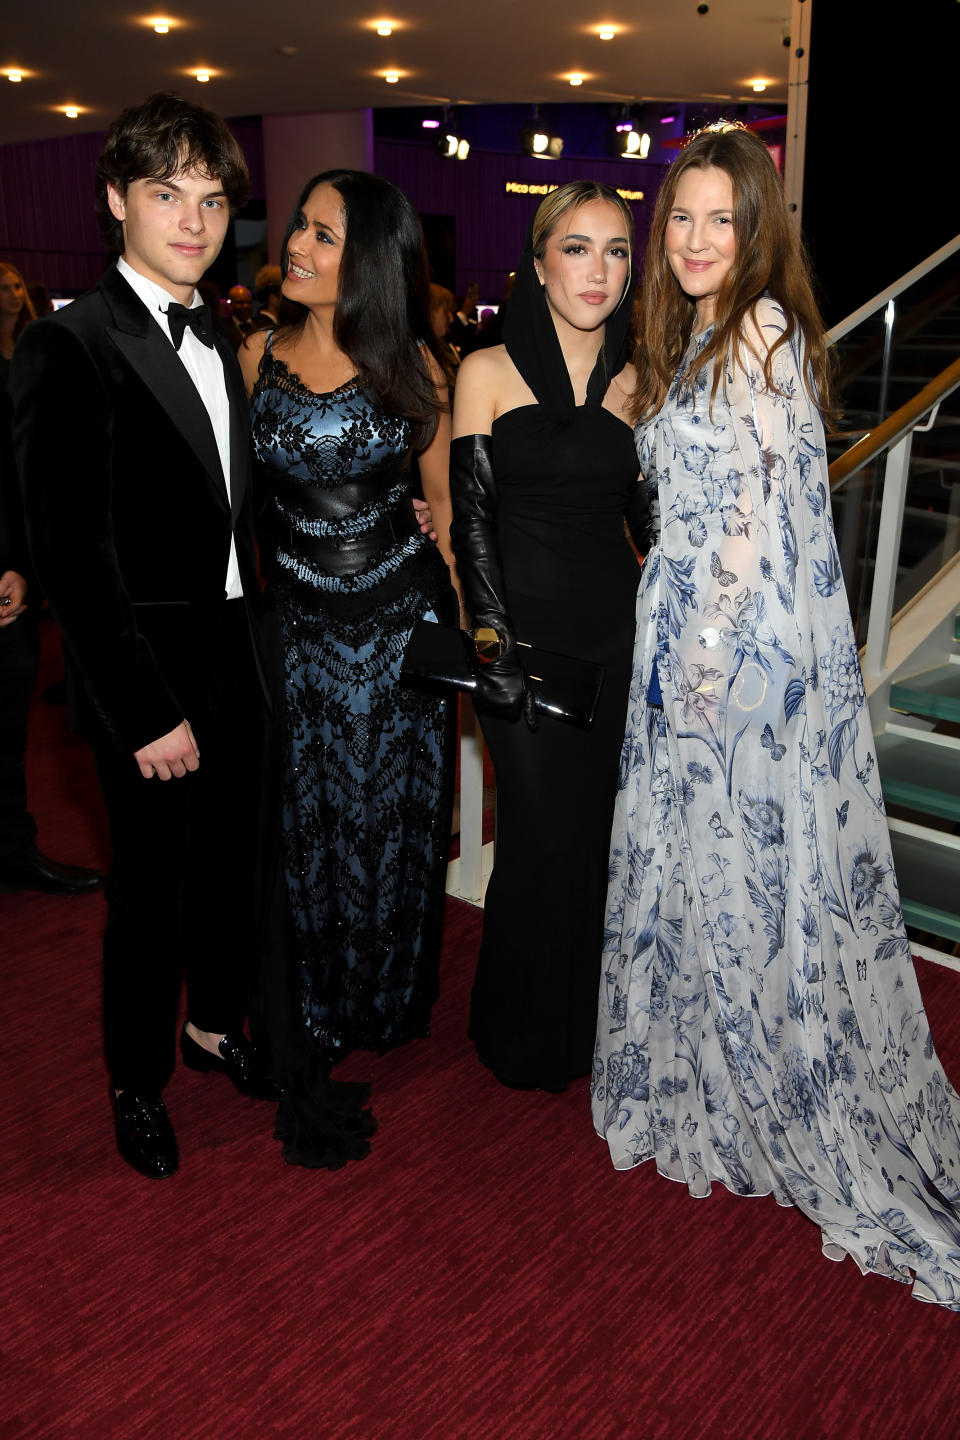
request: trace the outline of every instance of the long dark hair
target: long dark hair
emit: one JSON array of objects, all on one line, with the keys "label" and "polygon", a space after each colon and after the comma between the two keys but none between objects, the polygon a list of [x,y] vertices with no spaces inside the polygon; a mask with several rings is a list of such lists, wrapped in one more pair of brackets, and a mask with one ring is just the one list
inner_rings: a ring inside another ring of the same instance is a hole
[{"label": "long dark hair", "polygon": [[[420,221],[409,200],[397,187],[367,172],[336,168],[312,176],[301,191],[284,236],[281,260],[284,277],[288,267],[287,246],[295,231],[305,228],[304,205],[317,185],[328,184],[336,190],[343,201],[344,237],[333,331],[336,344],[354,363],[360,384],[373,394],[386,413],[411,423],[414,449],[424,449],[435,432],[440,404],[429,360],[431,356],[445,382],[451,382],[449,362],[433,333],[430,323],[429,269]],[[307,316],[305,309],[293,328],[301,329]]]},{"label": "long dark hair", "polygon": [[732,181],[735,258],[716,298],[714,332],[688,373],[687,382],[711,360],[715,361],[711,404],[728,358],[736,361],[743,329],[757,301],[767,292],[783,309],[788,327],[774,342],[764,360],[765,382],[774,391],[773,364],[776,351],[799,334],[806,357],[804,379],[812,399],[826,417],[831,414],[830,371],[822,321],[813,296],[805,251],[790,222],[779,175],[763,140],[738,123],[720,122],[696,133],[669,169],[657,197],[645,259],[641,295],[642,311],[635,363],[639,374],[633,408],[635,419],[647,418],[661,408],[688,344],[695,316],[695,302],[684,293],[669,264],[665,249],[665,233],[680,181],[689,169],[717,167]]}]

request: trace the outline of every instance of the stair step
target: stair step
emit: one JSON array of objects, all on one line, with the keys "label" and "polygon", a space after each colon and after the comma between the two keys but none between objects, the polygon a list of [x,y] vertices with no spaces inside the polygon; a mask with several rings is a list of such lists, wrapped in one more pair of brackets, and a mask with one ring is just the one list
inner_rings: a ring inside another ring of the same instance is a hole
[{"label": "stair step", "polygon": [[888,732],[876,737],[877,760],[885,803],[960,822],[960,755],[954,750],[932,745],[923,740]]},{"label": "stair step", "polygon": [[908,925],[956,943],[960,941],[960,887],[957,882],[960,871],[960,853],[957,849],[930,842],[923,834],[921,827],[907,826],[893,820],[890,824],[891,841],[904,919]]},{"label": "stair step", "polygon": [[890,695],[890,707],[895,710],[960,723],[960,665],[948,664],[912,677],[904,682],[892,684]]}]

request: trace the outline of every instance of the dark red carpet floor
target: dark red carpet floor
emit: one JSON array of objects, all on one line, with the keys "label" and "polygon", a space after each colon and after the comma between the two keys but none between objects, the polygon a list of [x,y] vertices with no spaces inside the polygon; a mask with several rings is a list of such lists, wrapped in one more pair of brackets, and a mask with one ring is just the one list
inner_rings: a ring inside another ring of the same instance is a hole
[{"label": "dark red carpet floor", "polygon": [[[2,1271],[0,1275],[0,1434],[7,1440],[101,1437],[120,1440],[535,1440],[839,1439],[942,1440],[960,1434],[960,1316],[914,1301],[906,1288],[823,1259],[816,1229],[771,1199],[737,1200],[720,1188],[700,1203],[647,1167],[617,1175],[591,1129],[585,1082],[559,1097],[504,1091],[480,1068],[465,1037],[469,984],[480,931],[478,913],[451,902],[434,1036],[385,1058],[353,1057],[343,1073],[371,1079],[380,1127],[370,1158],[334,1175],[285,1167],[271,1135],[271,1107],[240,1098],[224,1080],[177,1071],[167,1098],[182,1150],[179,1175],[158,1184],[139,1178],[115,1156],[100,1050],[97,952],[103,900],[0,895],[0,963],[5,997],[0,1112]],[[31,755],[32,800],[47,852],[73,861],[106,861],[104,826],[86,750],[67,736],[65,713],[37,703]],[[960,975],[921,964],[921,980],[941,1055],[955,1080],[960,1074]],[[49,630],[44,680],[56,663]]]}]

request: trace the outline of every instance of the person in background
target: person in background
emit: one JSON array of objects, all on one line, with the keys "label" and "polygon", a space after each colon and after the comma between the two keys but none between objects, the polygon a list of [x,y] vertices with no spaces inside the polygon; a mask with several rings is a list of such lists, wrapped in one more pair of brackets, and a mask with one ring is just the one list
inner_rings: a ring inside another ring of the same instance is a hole
[{"label": "person in background", "polygon": [[30,300],[37,318],[53,313],[55,308],[50,297],[48,287],[44,284],[30,282],[26,287]]},{"label": "person in background", "polygon": [[254,291],[258,310],[252,321],[251,331],[274,329],[278,324],[280,319],[282,298],[281,291],[283,277],[281,266],[268,264],[261,267],[256,274]]},{"label": "person in background", "polygon": [[10,365],[15,345],[26,326],[36,315],[25,284],[19,271],[10,262],[0,261],[0,389],[8,389]]},{"label": "person in background", "polygon": [[[24,526],[23,505],[12,449],[12,405],[6,382],[8,371],[5,367],[0,385],[0,888],[7,890],[34,889],[60,895],[84,894],[96,888],[104,879],[98,871],[59,863],[39,851],[36,845],[37,826],[28,808],[25,766],[29,711],[40,655],[37,615],[41,596],[32,571]],[[15,346],[33,315],[33,307],[19,272],[6,262],[0,262],[0,335],[4,342],[4,360],[8,366]]]},{"label": "person in background", "polygon": [[204,279],[197,284],[197,292],[210,312],[212,327],[215,333],[228,343],[236,353],[243,338],[235,321],[230,313],[224,313],[225,309],[219,288],[214,281]]},{"label": "person in background", "polygon": [[594,1121],[618,1169],[633,1169],[646,1160],[702,1198],[717,1180],[734,1193],[794,1205],[819,1226],[824,1254],[909,1284],[917,1297],[960,1311],[960,1106],[935,1054],[903,924],[866,700],[832,524],[822,414],[830,406],[826,340],[776,168],[760,136],[724,122],[697,133],[671,165],[657,198],[647,251],[632,411],[644,484],[659,513],[659,538],[642,571],[634,670],[614,821],[592,1099]]},{"label": "person in background", "polygon": [[[631,302],[632,213],[615,190],[583,180],[562,185],[539,204],[511,298],[503,346],[473,351],[458,371],[451,456],[454,548],[473,625],[497,631],[500,656],[480,668],[474,700],[494,765],[498,797],[496,856],[485,899],[483,935],[471,1003],[470,1032],[480,1059],[505,1086],[559,1091],[591,1070],[610,829],[630,678],[638,568],[623,526],[628,507],[643,551],[646,518],[632,433],[626,419],[634,378],[625,347]],[[605,669],[597,713],[589,731],[546,716],[535,730],[518,649],[520,643],[598,663]]]},{"label": "person in background", "polygon": [[454,303],[454,314],[445,338],[448,345],[454,349],[459,358],[464,358],[474,346],[477,328],[476,309],[479,286],[474,282],[469,286],[465,295]]},{"label": "person in background", "polygon": [[253,298],[249,289],[245,285],[237,284],[230,288],[228,295],[230,314],[240,333],[241,337],[245,337],[251,331],[253,322]]},{"label": "person in background", "polygon": [[104,949],[104,1035],[118,1149],[126,1162],[146,1177],[163,1178],[177,1170],[179,1150],[162,1095],[173,1069],[178,1001],[185,967],[189,1016],[179,1038],[184,1062],[191,1069],[225,1075],[243,1094],[276,1098],[277,1093],[243,1027],[254,942],[253,896],[263,721],[270,699],[259,647],[259,606],[245,397],[234,354],[213,332],[195,287],[217,255],[249,182],[242,152],[222,119],[171,94],[158,94],[122,113],[108,131],[96,168],[97,203],[105,240],[120,257],[86,296],[26,329],[17,346],[12,373],[15,448],[34,563],[62,633],[76,727],[92,745],[110,824],[112,852]]},{"label": "person in background", "polygon": [[[374,1122],[362,1108],[366,1092],[331,1081],[329,1068],[355,1048],[384,1051],[428,1032],[436,992],[455,761],[456,706],[399,685],[400,666],[414,623],[423,617],[456,624],[460,605],[451,580],[448,380],[442,346],[431,328],[427,265],[420,223],[407,198],[391,184],[360,171],[330,170],[309,179],[297,201],[284,242],[284,295],[299,308],[297,324],[250,337],[239,354],[252,398],[252,434],[263,490],[261,557],[269,580],[265,597],[283,701],[281,797],[275,809],[280,830],[274,922],[266,931],[268,1028],[276,1071],[284,1086],[277,1127],[288,1162],[333,1168],[366,1153]],[[439,545],[421,533],[412,505],[414,453]]]}]

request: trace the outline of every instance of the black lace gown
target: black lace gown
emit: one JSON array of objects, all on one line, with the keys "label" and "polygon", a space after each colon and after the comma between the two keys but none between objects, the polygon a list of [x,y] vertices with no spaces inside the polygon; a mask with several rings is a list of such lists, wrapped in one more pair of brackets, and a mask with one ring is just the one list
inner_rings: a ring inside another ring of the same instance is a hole
[{"label": "black lace gown", "polygon": [[[385,414],[353,381],[324,396],[312,392],[268,348],[252,400],[253,442],[266,497],[260,554],[269,580],[265,596],[283,698],[280,878],[269,945],[286,958],[282,976],[273,965],[273,1045],[286,1080],[302,1090],[305,1069],[313,1078],[355,1048],[383,1051],[429,1032],[430,1008],[435,1000],[455,754],[455,711],[447,702],[423,696],[398,685],[399,666],[414,622],[423,615],[455,623],[457,608],[446,565],[435,545],[420,534],[412,513],[409,425]],[[276,995],[285,995],[286,1015],[277,1014]],[[301,1133],[287,1145],[310,1148]]]}]

